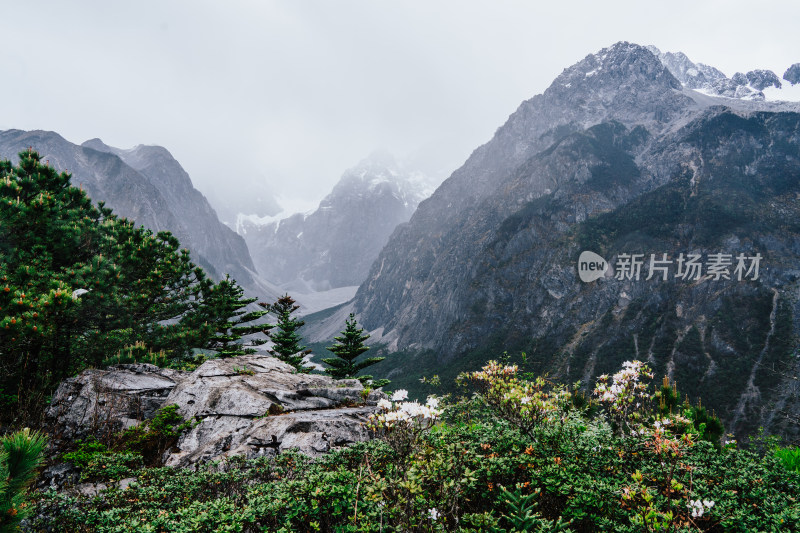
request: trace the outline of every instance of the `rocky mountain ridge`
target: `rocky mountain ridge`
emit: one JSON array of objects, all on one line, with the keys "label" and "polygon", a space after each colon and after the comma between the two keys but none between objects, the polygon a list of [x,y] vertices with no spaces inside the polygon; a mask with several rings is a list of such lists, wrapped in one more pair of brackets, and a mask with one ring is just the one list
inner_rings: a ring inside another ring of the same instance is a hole
[{"label": "rocky mountain ridge", "polygon": [[323,199],[315,211],[306,214],[298,213],[263,225],[240,219],[237,229],[247,242],[259,273],[271,282],[298,289],[302,292],[327,290],[360,284],[366,276],[368,269],[397,225],[407,221],[421,200],[432,192],[424,177],[401,168],[392,157],[385,154],[375,154],[345,172],[330,194]]},{"label": "rocky mountain ridge", "polygon": [[[721,71],[711,66],[700,63],[694,63],[683,53],[662,52],[654,46],[647,46],[648,50],[658,57],[674,76],[687,88],[700,91],[710,95],[731,98],[761,101],[767,99],[764,90],[770,88],[780,89],[784,86],[781,80],[773,71],[764,69],[755,69],[745,73],[737,72],[729,78]],[[796,64],[787,69],[782,79],[790,85],[795,85],[800,81],[800,77],[797,73],[800,68],[795,68]],[[769,94],[775,99],[786,98],[779,92]]]},{"label": "rocky mountain ridge", "polygon": [[[800,105],[714,97],[687,88],[650,49],[630,43],[618,43],[567,68],[544,93],[524,102],[488,143],[481,147],[393,234],[349,308],[396,357],[388,357],[381,369],[402,386],[417,381],[424,369],[447,377],[507,350],[527,351],[531,369],[590,385],[598,374],[616,371],[624,359],[638,358],[649,361],[659,374],[678,380],[681,391],[715,409],[732,430],[748,432],[759,424],[787,434],[800,411],[796,384],[785,376],[797,371],[797,359],[792,355],[800,325],[797,292],[800,235],[796,224],[800,194]],[[577,260],[582,250],[594,250],[614,264],[627,254],[669,258],[673,268],[666,281],[606,277],[587,285],[577,277]],[[674,278],[677,257],[688,254],[763,257],[765,265],[758,280],[712,279],[705,275],[689,282]]]},{"label": "rocky mountain ridge", "polygon": [[16,161],[18,152],[31,146],[56,168],[69,171],[72,175],[73,184],[82,186],[95,202],[102,201],[116,213],[156,232],[166,230],[174,234],[185,248],[189,249],[195,262],[204,268],[212,277],[219,279],[228,273],[244,287],[253,292],[259,292],[253,274],[255,268],[244,240],[220,222],[206,198],[194,188],[189,175],[164,147],[140,145],[128,150],[111,147],[96,138],[79,145],[73,144],[54,132],[8,130],[0,132],[0,157]]}]

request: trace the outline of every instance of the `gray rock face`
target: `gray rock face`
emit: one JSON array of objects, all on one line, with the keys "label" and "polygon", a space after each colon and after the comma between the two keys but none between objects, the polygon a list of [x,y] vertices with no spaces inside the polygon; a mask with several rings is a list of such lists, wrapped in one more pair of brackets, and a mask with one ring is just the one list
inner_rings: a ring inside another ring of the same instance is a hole
[{"label": "gray rock face", "polygon": [[681,84],[648,49],[629,43],[618,43],[586,58],[563,72],[544,93],[522,103],[488,143],[475,150],[467,162],[440,186],[432,197],[421,203],[408,225],[399,227],[374,263],[368,277],[356,295],[356,309],[369,331],[383,327],[387,342],[394,346],[441,349],[451,352],[461,349],[462,337],[451,337],[451,326],[463,318],[462,293],[469,292],[475,275],[471,268],[479,255],[478,243],[488,244],[494,231],[504,220],[531,200],[555,191],[573,168],[560,170],[556,165],[548,175],[525,181],[512,192],[508,185],[520,175],[517,169],[540,152],[574,132],[610,119],[659,132],[671,121],[691,112],[695,102],[681,92]]},{"label": "gray rock face", "polygon": [[[782,85],[777,75],[773,72],[769,70],[758,69],[756,70],[750,71],[743,75],[744,79],[744,83],[742,85],[748,84],[755,89],[761,91],[768,87],[781,88]],[[740,74],[734,75],[734,79]]]},{"label": "gray rock face", "polygon": [[800,83],[800,63],[795,63],[787,69],[783,76],[783,79],[789,82],[793,85]]},{"label": "gray rock face", "polygon": [[240,236],[220,222],[205,197],[194,188],[188,175],[166,149],[156,146],[138,146],[130,150],[123,150],[107,146],[98,139],[90,140],[79,146],[69,142],[54,132],[9,130],[0,132],[0,157],[16,161],[18,152],[31,146],[59,170],[71,172],[73,185],[83,187],[94,202],[103,201],[118,214],[156,232],[166,230],[174,234],[185,248],[189,249],[195,262],[207,270],[212,277],[219,279],[228,273],[244,287],[251,288],[256,285],[249,271],[255,269],[244,241]]},{"label": "gray rock face", "polygon": [[190,373],[161,368],[148,364],[126,364],[113,366],[105,370],[87,370],[62,382],[54,394],[46,415],[55,425],[54,435],[57,439],[72,440],[91,434],[110,434],[152,417],[161,406],[176,384],[187,378]]},{"label": "gray rock face", "polygon": [[293,373],[293,367],[268,356],[251,355],[232,359],[207,361],[178,385],[166,399],[166,403],[180,405],[179,412],[186,418],[194,417],[202,421],[180,440],[176,449],[167,453],[164,459],[166,465],[187,466],[198,461],[233,455],[256,456],[293,448],[314,456],[335,447],[369,438],[363,424],[383,394],[374,390],[366,399],[362,397],[363,388],[358,380],[335,380],[327,376]]},{"label": "gray rock face", "polygon": [[[796,222],[800,195],[800,144],[797,105],[706,97],[684,88],[660,60],[645,48],[620,42],[565,70],[544,93],[522,104],[490,142],[478,149],[417,211],[408,224],[396,230],[357,293],[353,308],[362,323],[391,350],[436,354],[438,365],[460,371],[479,354],[525,351],[540,372],[591,385],[598,374],[615,372],[626,358],[649,360],[658,373],[678,379],[681,391],[713,408],[732,429],[750,430],[749,423],[791,432],[783,413],[800,413],[791,376],[797,371],[797,359],[775,343],[797,333],[800,308],[796,301],[800,236]],[[578,280],[576,260],[583,249],[596,251],[613,263],[620,253],[667,253],[672,259],[683,253],[761,254],[770,265],[755,281],[682,283],[606,278],[589,285]],[[414,374],[414,367],[397,368],[399,375]],[[736,112],[719,104],[737,105]],[[768,375],[764,368],[780,369]]]},{"label": "gray rock face", "polygon": [[684,87],[727,98],[762,101],[766,98],[761,91],[769,86],[782,87],[776,75],[768,70],[754,70],[746,74],[736,73],[729,79],[721,71],[711,66],[700,63],[694,63],[683,53],[662,52],[654,46],[647,46],[648,50],[657,56],[660,60]]},{"label": "gray rock face", "polygon": [[370,266],[397,226],[409,220],[420,201],[433,192],[422,176],[400,169],[391,156],[374,154],[356,166],[346,171],[331,193],[322,200],[317,210],[309,214],[296,214],[265,226],[241,221],[236,228],[245,237],[260,275],[272,283],[287,284],[298,282],[316,291],[358,285],[365,279]]},{"label": "gray rock face", "polygon": [[73,440],[89,434],[110,434],[152,417],[160,406],[176,404],[184,419],[194,418],[200,423],[181,438],[177,447],[165,452],[164,463],[173,466],[189,466],[200,461],[235,455],[257,456],[294,448],[311,455],[323,453],[331,448],[367,439],[369,435],[363,424],[384,394],[376,390],[364,397],[364,390],[359,380],[335,380],[326,376],[294,373],[292,367],[267,355],[251,355],[231,359],[207,361],[192,373],[162,369],[148,364],[118,365],[105,370],[88,370],[63,382],[57,390],[46,416],[52,420],[56,442]]}]

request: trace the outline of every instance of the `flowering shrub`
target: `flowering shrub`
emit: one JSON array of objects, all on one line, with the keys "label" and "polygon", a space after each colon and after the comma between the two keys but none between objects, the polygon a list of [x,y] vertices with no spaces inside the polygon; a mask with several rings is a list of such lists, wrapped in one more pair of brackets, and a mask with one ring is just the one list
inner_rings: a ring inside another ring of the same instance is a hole
[{"label": "flowering shrub", "polygon": [[[196,469],[144,468],[124,474],[138,479],[126,490],[111,488],[96,497],[39,494],[32,503],[28,531],[99,532],[137,531],[344,532],[480,532],[553,531],[634,533],[644,531],[783,531],[800,532],[799,474],[785,469],[768,447],[765,456],[733,446],[718,448],[702,439],[685,409],[676,414],[655,410],[652,398],[640,395],[640,417],[632,417],[631,431],[621,433],[613,419],[615,408],[608,397],[605,410],[572,408],[562,389],[543,380],[524,379],[515,367],[490,364],[473,378],[482,392],[471,399],[410,401],[405,391],[397,391],[382,403],[370,423],[379,438],[334,451],[315,460],[290,451],[253,460],[234,458],[224,462],[198,465]],[[122,474],[98,466],[97,481],[116,479]],[[616,400],[644,389],[622,387],[610,391]],[[539,403],[538,410],[514,414],[511,407]]]},{"label": "flowering shrub", "polygon": [[571,395],[563,386],[551,385],[543,377],[536,378],[532,381],[524,380],[518,377],[519,368],[515,365],[502,365],[494,361],[490,361],[479,371],[461,374],[457,380],[462,383],[472,382],[477,385],[484,400],[502,416],[519,427],[523,432],[530,434],[535,427],[544,421],[551,422],[563,419],[570,405]]},{"label": "flowering shrub", "polygon": [[610,383],[608,375],[599,375],[594,393],[605,407],[616,429],[620,435],[635,435],[642,422],[646,407],[650,404],[651,398],[647,391],[648,387],[642,380],[643,376],[652,379],[653,375],[647,365],[639,361],[626,361],[623,365],[623,369],[613,375]]},{"label": "flowering shrub", "polygon": [[378,434],[396,451],[404,456],[410,454],[423,432],[429,429],[441,415],[441,410],[437,409],[439,400],[431,395],[423,405],[416,401],[410,402],[404,402],[408,397],[407,391],[401,389],[393,393],[391,400],[381,399],[378,404],[379,412],[370,416],[367,427]]}]

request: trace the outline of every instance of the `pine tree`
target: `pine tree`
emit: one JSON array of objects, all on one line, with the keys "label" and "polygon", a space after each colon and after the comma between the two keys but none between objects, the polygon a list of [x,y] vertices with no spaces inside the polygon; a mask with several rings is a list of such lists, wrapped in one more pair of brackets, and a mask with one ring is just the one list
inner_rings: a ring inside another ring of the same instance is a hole
[{"label": "pine tree", "polygon": [[0,417],[14,416],[22,411],[36,412],[55,384],[89,366],[101,366],[104,360],[128,346],[143,344],[147,350],[163,351],[172,362],[191,356],[193,348],[222,349],[230,353],[241,349],[231,346],[247,333],[245,322],[256,317],[253,313],[238,314],[244,305],[240,288],[230,279],[216,284],[191,262],[188,250],[181,249],[178,240],[168,232],[153,233],[116,216],[100,202],[96,207],[83,190],[70,185],[70,175],[53,169],[32,150],[21,151],[18,166],[0,160]]},{"label": "pine tree", "polygon": [[310,368],[304,367],[303,358],[312,352],[299,344],[303,341],[297,331],[306,323],[291,316],[299,307],[290,296],[286,294],[269,307],[271,312],[277,315],[276,332],[269,334],[274,346],[268,352],[279,359],[291,365],[301,372],[309,372]]},{"label": "pine tree", "polygon": [[18,531],[19,524],[26,515],[24,500],[24,493],[36,476],[34,471],[44,463],[43,453],[47,442],[46,437],[37,432],[30,432],[27,428],[15,433],[0,437],[0,532]]},{"label": "pine tree", "polygon": [[[246,307],[258,300],[254,298],[245,298],[243,289],[227,276],[209,292],[205,300],[205,305],[202,312],[197,315],[194,320],[203,320],[204,324],[214,324],[213,334],[204,345],[208,348],[216,352],[216,356],[222,358],[249,354],[257,352],[256,347],[266,343],[268,339],[269,330],[274,326],[264,323],[255,323],[255,321],[268,314],[268,310],[247,311]],[[244,335],[250,337],[247,342],[241,340]],[[262,308],[266,308],[268,304],[258,303]],[[202,329],[198,323],[196,330]],[[254,335],[262,334],[261,338]]]},{"label": "pine tree", "polygon": [[373,377],[369,375],[357,376],[358,372],[385,359],[384,357],[367,358],[359,362],[355,361],[360,355],[369,350],[368,346],[363,344],[371,335],[364,334],[363,328],[358,328],[355,317],[352,312],[346,322],[345,330],[341,332],[341,336],[335,337],[336,344],[326,348],[338,357],[322,359],[322,362],[330,366],[325,372],[335,378],[357,378],[365,384],[370,382],[376,388],[390,383],[386,380],[372,381]]}]

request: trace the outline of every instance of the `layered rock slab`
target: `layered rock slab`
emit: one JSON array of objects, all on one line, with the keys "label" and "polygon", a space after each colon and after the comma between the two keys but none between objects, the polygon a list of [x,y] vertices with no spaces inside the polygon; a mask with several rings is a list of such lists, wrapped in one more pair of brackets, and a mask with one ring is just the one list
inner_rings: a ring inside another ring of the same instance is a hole
[{"label": "layered rock slab", "polygon": [[367,394],[359,380],[337,380],[327,376],[297,373],[293,367],[267,355],[255,354],[236,358],[209,360],[192,372],[184,372],[143,364],[117,365],[104,370],[88,370],[63,382],[57,390],[47,414],[52,423],[55,441],[60,444],[92,434],[109,434],[153,417],[160,407],[175,404],[184,419],[195,419],[196,425],[181,437],[176,446],[164,453],[163,460],[166,465],[188,467],[198,462],[236,455],[251,457],[275,454],[292,448],[313,456],[324,453],[332,448],[368,439],[369,433],[363,424],[376,409],[377,401],[384,396],[382,392],[372,391]]}]

